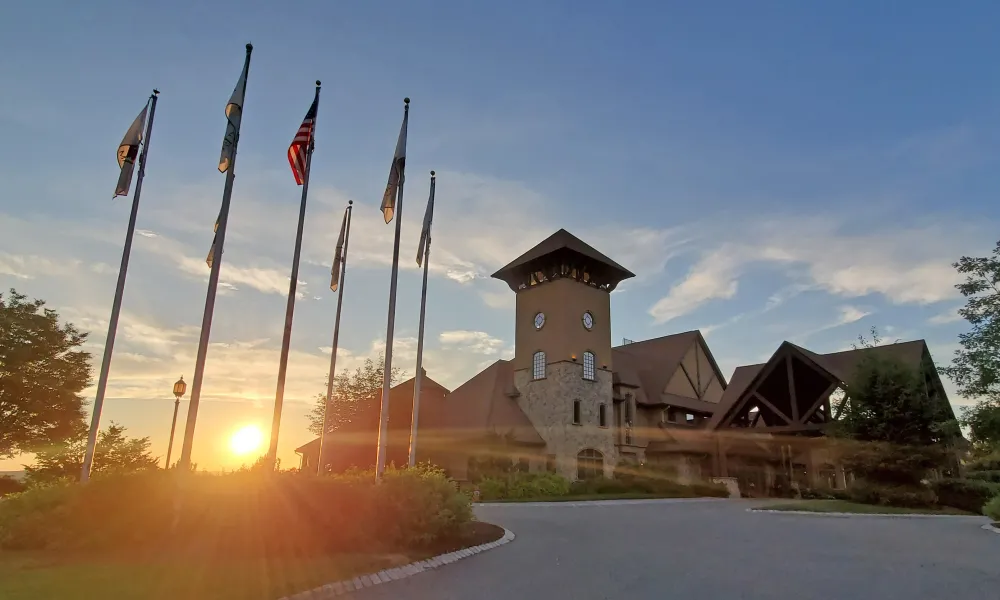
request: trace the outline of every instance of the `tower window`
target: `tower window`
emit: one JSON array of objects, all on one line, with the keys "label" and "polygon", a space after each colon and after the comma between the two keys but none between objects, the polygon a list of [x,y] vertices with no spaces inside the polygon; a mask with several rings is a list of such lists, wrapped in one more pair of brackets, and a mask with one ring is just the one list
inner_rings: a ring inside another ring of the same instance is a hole
[{"label": "tower window", "polygon": [[589,351],[585,351],[583,354],[583,378],[591,381],[595,380],[595,355]]},{"label": "tower window", "polygon": [[533,354],[533,379],[541,379],[546,377],[546,361],[545,354],[543,351],[539,351]]},{"label": "tower window", "polygon": [[603,403],[599,405],[599,425],[602,427],[607,427],[607,423],[606,404]]},{"label": "tower window", "polygon": [[580,400],[575,400],[573,404],[573,424],[581,424],[581,404]]}]

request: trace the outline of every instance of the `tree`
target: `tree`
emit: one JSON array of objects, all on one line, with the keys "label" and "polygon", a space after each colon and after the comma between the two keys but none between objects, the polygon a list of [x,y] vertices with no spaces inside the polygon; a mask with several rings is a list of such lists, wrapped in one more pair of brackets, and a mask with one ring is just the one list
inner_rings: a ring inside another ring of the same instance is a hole
[{"label": "tree", "polygon": [[869,355],[860,361],[848,391],[849,399],[843,409],[837,425],[839,435],[858,441],[873,442],[886,442],[901,446],[924,446],[955,441],[959,435],[958,425],[937,395],[927,393],[924,374],[918,369],[911,368],[893,360]]},{"label": "tree", "polygon": [[42,300],[31,300],[11,289],[6,299],[0,293],[0,457],[9,458],[21,453],[76,439],[86,432],[84,401],[80,394],[90,383],[89,353],[79,349],[87,337],[71,324],[60,325],[58,313],[45,307]]},{"label": "tree", "polygon": [[[332,400],[329,407],[328,424],[328,432],[333,432],[343,425],[351,422],[354,417],[368,402],[381,397],[384,368],[384,355],[380,354],[376,362],[366,357],[364,364],[352,373],[339,375],[335,379]],[[319,436],[323,428],[326,394],[321,392],[316,399],[316,405],[310,415],[310,432]],[[396,366],[391,369],[390,385],[395,385],[402,376],[402,370]]]},{"label": "tree", "polygon": [[958,312],[971,326],[971,331],[959,335],[960,349],[956,350],[951,366],[940,369],[956,384],[960,394],[966,397],[979,399],[976,405],[964,410],[962,421],[970,430],[970,439],[983,449],[1000,448],[1000,242],[998,242],[991,255],[986,257],[961,257],[953,266],[967,278],[956,287],[966,299],[966,305]]},{"label": "tree", "polygon": [[[136,438],[128,438],[125,434],[126,428],[112,421],[106,430],[100,431],[95,449],[93,472],[97,474],[116,473],[128,473],[158,468],[159,459],[150,455],[150,437]],[[36,456],[36,464],[25,468],[26,479],[29,484],[47,483],[64,479],[77,480],[82,469],[86,441],[82,438],[58,448],[51,448],[39,451]]]}]

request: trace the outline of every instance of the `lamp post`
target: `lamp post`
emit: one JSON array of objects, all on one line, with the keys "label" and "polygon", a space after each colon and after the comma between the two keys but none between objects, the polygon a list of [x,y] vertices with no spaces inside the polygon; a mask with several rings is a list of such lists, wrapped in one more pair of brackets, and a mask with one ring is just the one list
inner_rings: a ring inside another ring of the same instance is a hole
[{"label": "lamp post", "polygon": [[175,404],[167,451],[165,468],[170,469],[170,461],[178,411],[180,399],[186,393],[186,384],[182,377],[173,385],[173,393],[175,396]]}]

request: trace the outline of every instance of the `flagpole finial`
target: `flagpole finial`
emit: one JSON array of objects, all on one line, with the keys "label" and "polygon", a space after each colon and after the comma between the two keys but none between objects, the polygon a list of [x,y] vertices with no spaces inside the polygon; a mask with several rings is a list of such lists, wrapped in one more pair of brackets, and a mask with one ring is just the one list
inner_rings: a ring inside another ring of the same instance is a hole
[{"label": "flagpole finial", "polygon": [[253,46],[251,43],[247,43],[246,45],[246,49],[248,53],[252,51],[253,50]]},{"label": "flagpole finial", "polygon": [[320,80],[316,80],[315,83],[316,86],[319,87],[321,86],[321,82]]},{"label": "flagpole finial", "polygon": [[349,200],[349,206],[352,206],[353,204],[353,200]]},{"label": "flagpole finial", "polygon": [[409,97],[405,97],[404,100],[404,104],[408,105],[410,103],[410,99]]},{"label": "flagpole finial", "polygon": [[153,90],[153,94],[154,96],[158,96],[160,92],[159,90],[154,88]]},{"label": "flagpole finial", "polygon": [[432,178],[436,176],[435,171],[431,169],[430,174]]}]

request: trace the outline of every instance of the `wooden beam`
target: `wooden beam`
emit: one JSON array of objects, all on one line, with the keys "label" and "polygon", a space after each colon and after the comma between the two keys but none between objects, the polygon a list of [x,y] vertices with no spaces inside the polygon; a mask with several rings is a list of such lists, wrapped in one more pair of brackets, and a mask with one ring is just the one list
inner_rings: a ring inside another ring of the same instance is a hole
[{"label": "wooden beam", "polygon": [[837,408],[836,413],[833,417],[833,420],[839,420],[842,412],[846,406],[849,401],[849,396],[845,390],[845,395],[843,400]]},{"label": "wooden beam", "polygon": [[757,432],[762,433],[791,433],[804,432],[821,431],[826,428],[827,424],[817,424],[809,423],[807,424],[794,424],[779,426],[767,426],[757,429]]},{"label": "wooden beam", "polygon": [[834,381],[828,387],[820,396],[818,400],[811,406],[809,410],[805,412],[801,420],[804,423],[808,421],[811,417],[824,403],[828,403],[830,394],[836,389],[840,382]]},{"label": "wooden beam", "polygon": [[784,419],[787,423],[791,423],[794,421],[787,416],[784,412],[779,410],[772,404],[761,395],[755,391],[751,396],[759,402],[763,404],[767,407],[778,416]]},{"label": "wooden beam", "polygon": [[799,413],[797,403],[797,396],[794,383],[794,378],[792,364],[792,359],[791,354],[785,357],[787,377],[787,381],[789,393],[792,421],[799,422]]}]

